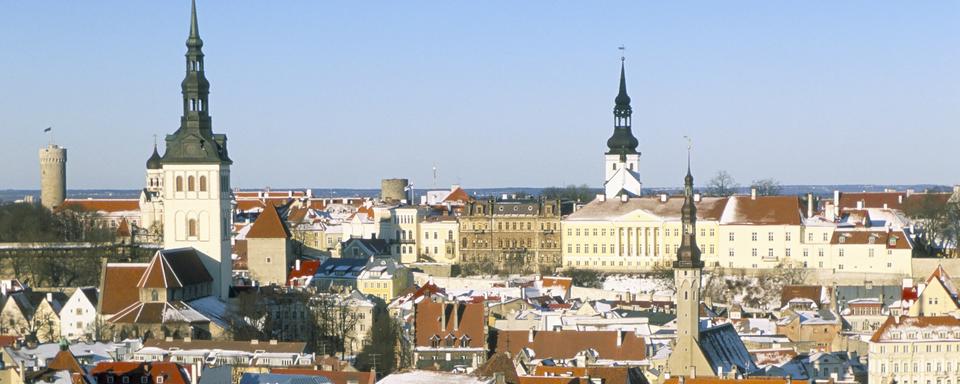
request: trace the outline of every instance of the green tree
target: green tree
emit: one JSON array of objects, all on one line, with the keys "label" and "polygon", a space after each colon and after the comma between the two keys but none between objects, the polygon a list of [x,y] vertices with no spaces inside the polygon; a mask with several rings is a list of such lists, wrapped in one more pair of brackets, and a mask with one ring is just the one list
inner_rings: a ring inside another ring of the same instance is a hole
[{"label": "green tree", "polygon": [[378,378],[388,375],[398,368],[398,362],[397,355],[401,328],[398,322],[390,316],[385,303],[379,300],[373,310],[373,324],[366,339],[372,341],[364,346],[362,350],[357,356],[355,366],[359,371],[370,371],[376,368]]},{"label": "green tree", "polygon": [[602,274],[597,271],[586,269],[569,268],[563,271],[563,275],[572,278],[572,285],[590,288],[602,288]]},{"label": "green tree", "polygon": [[558,199],[568,201],[574,201],[587,202],[592,201],[598,191],[585,184],[578,186],[572,184],[565,187],[549,187],[542,190],[540,196],[547,199]]}]

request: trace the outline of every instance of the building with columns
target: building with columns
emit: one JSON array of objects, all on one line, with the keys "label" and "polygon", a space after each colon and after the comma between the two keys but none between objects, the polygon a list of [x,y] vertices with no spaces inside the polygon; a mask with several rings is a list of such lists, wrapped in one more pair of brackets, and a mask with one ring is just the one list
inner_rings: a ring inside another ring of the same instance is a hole
[{"label": "building with columns", "polygon": [[179,129],[166,137],[165,152],[160,161],[162,177],[159,181],[163,203],[163,247],[167,249],[186,248],[191,247],[199,251],[203,264],[214,280],[213,294],[226,299],[232,271],[230,238],[231,226],[230,159],[227,152],[227,139],[225,135],[213,133],[209,108],[209,83],[205,76],[203,43],[199,35],[195,0],[192,5],[189,37],[186,42],[187,49],[185,66],[186,74],[181,84],[183,112]]}]

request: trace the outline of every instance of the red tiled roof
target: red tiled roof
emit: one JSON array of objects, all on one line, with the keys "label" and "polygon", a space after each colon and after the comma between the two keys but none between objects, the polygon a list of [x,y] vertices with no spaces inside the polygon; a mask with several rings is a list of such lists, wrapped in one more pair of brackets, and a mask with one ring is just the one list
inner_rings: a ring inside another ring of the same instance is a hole
[{"label": "red tiled roof", "polygon": [[469,195],[460,187],[456,187],[444,200],[444,202],[459,202],[466,203],[469,199]]},{"label": "red tiled roof", "polygon": [[71,373],[77,373],[84,374],[85,371],[72,353],[68,350],[60,350],[51,362],[47,364],[47,367],[59,371],[67,371]]},{"label": "red tiled roof", "polygon": [[783,286],[781,293],[781,306],[785,306],[790,300],[798,298],[809,299],[813,301],[818,307],[822,306],[821,300],[822,296],[821,294],[823,287],[819,286],[793,285],[788,286]]},{"label": "red tiled roof", "polygon": [[[646,353],[645,343],[642,336],[638,336],[633,332],[609,331],[582,331],[563,330],[559,331],[499,331],[496,344],[496,352],[509,352],[514,357],[522,348],[530,348],[536,352],[538,358],[546,358],[550,357],[561,359],[573,358],[577,353],[591,348],[599,352],[599,358],[617,360],[642,360],[646,358]],[[533,342],[529,341],[530,332],[533,332]],[[618,337],[622,337],[620,345],[616,345]]]},{"label": "red tiled roof", "polygon": [[960,331],[960,319],[952,316],[947,316],[899,317],[890,316],[875,332],[871,338],[870,342],[879,342],[889,340],[887,332],[902,328],[917,331],[918,328],[951,327],[951,338],[953,332]]},{"label": "red tiled roof", "polygon": [[[835,245],[840,244],[848,244],[863,245],[872,244],[885,245],[889,249],[911,249],[911,246],[907,239],[905,234],[901,231],[835,231],[831,240],[831,244]],[[892,237],[895,240],[892,246],[889,242]],[[843,237],[843,241],[841,243],[841,237]],[[870,242],[872,237],[873,243]]]},{"label": "red tiled roof", "polygon": [[473,348],[482,348],[486,346],[485,328],[486,329],[485,303],[439,303],[432,300],[424,300],[416,305],[415,314],[415,346],[431,346],[431,338],[435,336],[439,337],[442,344],[447,337],[452,334],[458,340],[465,335],[470,339],[468,345]]},{"label": "red tiled roof", "polygon": [[[625,366],[593,367],[575,367],[547,366],[539,365],[534,368],[533,376],[559,376],[563,375],[570,376],[594,378],[598,378],[604,383],[626,383],[628,379],[630,367]],[[584,382],[589,383],[589,381]]]},{"label": "red tiled roof", "polygon": [[246,239],[257,238],[290,238],[290,233],[285,223],[280,217],[279,213],[276,207],[271,207],[265,210],[260,214],[250,230],[246,234]]},{"label": "red tiled roof", "polygon": [[136,302],[139,301],[139,292],[137,284],[149,264],[119,263],[112,263],[106,265],[102,283],[100,313],[106,315],[114,314]]},{"label": "red tiled roof", "polygon": [[731,196],[720,219],[722,224],[772,225],[801,225],[801,213],[799,200],[798,196],[757,196],[754,200],[753,196]]},{"label": "red tiled roof", "polygon": [[[726,379],[714,377],[709,377],[699,376],[694,378],[684,377],[684,383],[687,384],[784,384],[789,383],[788,379],[769,377],[756,377],[746,378]],[[679,384],[679,378],[675,376],[666,380],[663,384]]]},{"label": "red tiled roof", "polygon": [[131,233],[128,222],[127,222],[126,218],[122,218],[116,232],[116,235],[120,237],[127,237],[131,236]]},{"label": "red tiled roof", "polygon": [[315,275],[321,263],[319,260],[301,260],[299,269],[296,268],[296,262],[291,269],[288,280],[288,286],[292,286],[294,281],[306,277],[310,277]]},{"label": "red tiled roof", "polygon": [[131,377],[130,383],[138,383],[140,380],[133,380],[141,377],[146,376],[151,379],[150,382],[157,382],[156,377],[164,377],[163,382],[167,384],[186,384],[190,382],[190,377],[184,368],[178,364],[170,362],[100,362],[91,370],[90,374],[95,377],[99,378],[112,377],[116,378],[113,382],[121,382],[118,378],[124,376]]},{"label": "red tiled roof", "polygon": [[905,193],[899,192],[846,192],[840,194],[839,207],[843,209],[853,208],[857,208],[858,202],[863,201],[863,208],[883,208],[885,204],[889,209],[900,209],[901,205],[900,198],[905,197]]},{"label": "red tiled roof", "polygon": [[60,208],[80,211],[93,212],[109,212],[132,211],[140,211],[139,199],[66,199]]},{"label": "red tiled roof", "polygon": [[276,374],[302,375],[323,377],[328,379],[334,384],[346,384],[350,383],[367,384],[374,384],[376,381],[374,373],[368,372],[333,371],[316,370],[308,369],[284,368],[271,369],[271,373]]}]

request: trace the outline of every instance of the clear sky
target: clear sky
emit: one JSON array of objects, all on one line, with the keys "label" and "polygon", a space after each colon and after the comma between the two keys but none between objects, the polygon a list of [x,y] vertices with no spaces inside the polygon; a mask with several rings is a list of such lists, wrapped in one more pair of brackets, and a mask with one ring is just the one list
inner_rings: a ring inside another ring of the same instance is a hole
[{"label": "clear sky", "polygon": [[[873,183],[960,183],[957,153],[960,131],[960,1],[704,1],[700,2],[580,1],[200,1],[198,5],[214,131],[228,134],[234,185],[241,187],[376,187],[383,177],[409,177],[419,189],[433,185],[431,167],[438,165],[440,186],[459,182],[468,187],[602,184],[602,157],[612,126],[621,44],[626,46],[628,86],[634,112],[633,131],[640,141],[642,182],[650,186],[676,186],[682,182],[686,134],[694,137],[694,170],[700,184],[722,168],[742,183],[771,176],[786,184]],[[46,143],[42,128],[53,125],[56,141],[69,149],[68,188],[140,188],[143,184],[144,168],[155,134],[162,137],[178,128],[190,2],[182,1],[0,1],[0,189],[39,187],[37,149]]]}]

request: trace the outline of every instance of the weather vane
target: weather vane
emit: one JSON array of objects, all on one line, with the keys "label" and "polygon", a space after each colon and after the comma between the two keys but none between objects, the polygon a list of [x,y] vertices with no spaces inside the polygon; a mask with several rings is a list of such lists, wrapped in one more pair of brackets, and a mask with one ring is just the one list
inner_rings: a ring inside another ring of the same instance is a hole
[{"label": "weather vane", "polygon": [[625,45],[620,45],[617,49],[621,51],[621,61],[625,61],[625,52],[626,48]]},{"label": "weather vane", "polygon": [[689,136],[685,135],[682,137],[687,141],[688,159],[688,169],[689,167],[692,149],[692,140]]}]

